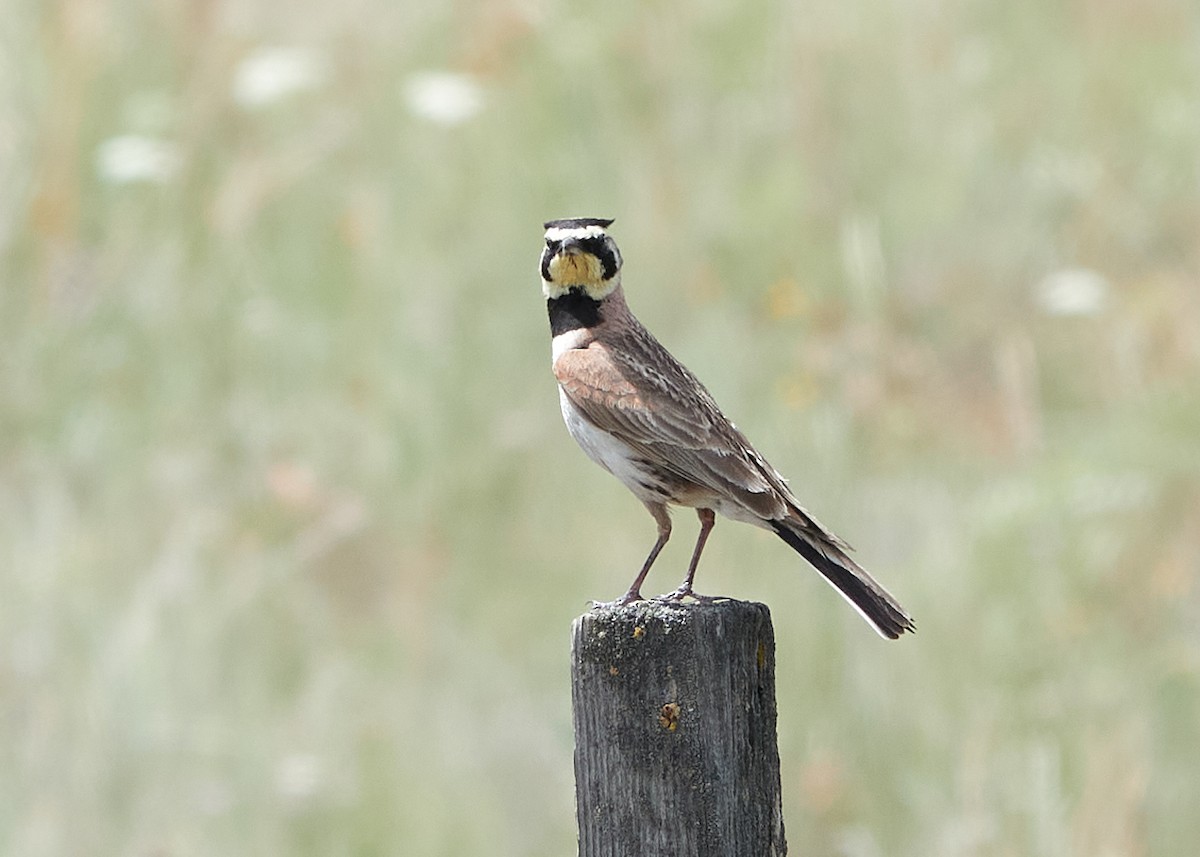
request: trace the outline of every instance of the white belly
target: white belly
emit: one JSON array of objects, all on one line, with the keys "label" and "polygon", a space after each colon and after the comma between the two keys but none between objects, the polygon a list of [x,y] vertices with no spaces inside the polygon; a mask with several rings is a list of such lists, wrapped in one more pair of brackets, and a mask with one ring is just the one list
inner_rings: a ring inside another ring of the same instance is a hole
[{"label": "white belly", "polygon": [[565,424],[570,434],[589,457],[616,477],[640,499],[646,502],[665,502],[670,499],[666,492],[659,487],[659,481],[652,472],[639,463],[639,457],[635,450],[617,438],[597,428],[576,409],[564,391],[560,388],[560,404]]},{"label": "white belly", "polygon": [[560,387],[560,405],[568,431],[588,456],[619,479],[636,496],[646,503],[661,503],[711,509],[728,518],[771,530],[770,523],[732,498],[694,486],[690,490],[674,493],[651,470],[641,463],[642,457],[636,450],[613,436],[597,428],[579,412]]}]

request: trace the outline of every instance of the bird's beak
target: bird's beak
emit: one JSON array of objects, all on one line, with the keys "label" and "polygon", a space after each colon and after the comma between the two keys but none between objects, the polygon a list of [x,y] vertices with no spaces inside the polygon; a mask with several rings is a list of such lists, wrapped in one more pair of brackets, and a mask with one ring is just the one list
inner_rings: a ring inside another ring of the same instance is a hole
[{"label": "bird's beak", "polygon": [[559,253],[567,255],[577,255],[583,252],[583,246],[581,240],[574,238],[566,238],[561,244],[559,248]]}]

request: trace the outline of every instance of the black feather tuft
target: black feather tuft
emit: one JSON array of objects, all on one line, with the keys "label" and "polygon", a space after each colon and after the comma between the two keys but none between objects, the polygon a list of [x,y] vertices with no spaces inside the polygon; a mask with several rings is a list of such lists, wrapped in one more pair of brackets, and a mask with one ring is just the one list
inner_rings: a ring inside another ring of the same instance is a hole
[{"label": "black feather tuft", "polygon": [[598,226],[605,229],[613,223],[614,219],[590,218],[567,218],[563,219],[551,220],[544,223],[544,229],[559,228],[565,229],[580,228],[584,228],[590,226]]}]

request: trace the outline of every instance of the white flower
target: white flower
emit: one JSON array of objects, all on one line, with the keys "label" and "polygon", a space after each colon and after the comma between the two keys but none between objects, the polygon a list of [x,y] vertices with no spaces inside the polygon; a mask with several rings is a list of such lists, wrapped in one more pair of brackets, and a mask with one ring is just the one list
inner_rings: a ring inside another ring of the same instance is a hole
[{"label": "white flower", "polygon": [[235,72],[233,87],[233,98],[244,109],[257,109],[299,92],[311,90],[319,86],[325,78],[325,69],[322,63],[309,52],[298,48],[271,47],[259,49],[240,62]]},{"label": "white flower", "polygon": [[1071,268],[1054,272],[1046,276],[1037,286],[1036,298],[1043,311],[1050,315],[1065,316],[1093,315],[1103,311],[1107,302],[1109,287],[1107,279],[1097,272],[1089,269]]},{"label": "white flower", "polygon": [[405,96],[408,108],[415,116],[443,125],[457,125],[475,116],[483,107],[483,93],[481,88],[470,76],[447,72],[422,72],[409,77],[405,84]]},{"label": "white flower", "polygon": [[96,154],[96,170],[102,180],[116,185],[140,182],[162,183],[172,177],[179,168],[180,158],[174,146],[164,140],[138,135],[123,135],[110,138],[99,145]]}]

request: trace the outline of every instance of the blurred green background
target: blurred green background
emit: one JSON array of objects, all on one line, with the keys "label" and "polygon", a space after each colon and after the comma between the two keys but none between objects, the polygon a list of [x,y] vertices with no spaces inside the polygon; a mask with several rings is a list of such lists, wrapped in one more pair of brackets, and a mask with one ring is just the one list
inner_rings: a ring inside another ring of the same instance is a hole
[{"label": "blurred green background", "polygon": [[[779,540],[743,525],[719,524],[697,578],[700,589],[768,602],[776,622],[785,822],[794,855],[1190,855],[1200,838],[1200,9],[1184,0],[1008,2],[608,2],[134,2],[9,0],[0,42],[0,849],[10,855],[565,855],[575,850],[567,653],[570,622],[590,600],[622,593],[654,538],[644,509],[577,449],[561,424],[536,265],[545,218],[614,216],[631,306],[710,389],[813,509],[918,618],[917,636],[885,644]],[[696,532],[685,512],[647,591],[676,586]]]}]

